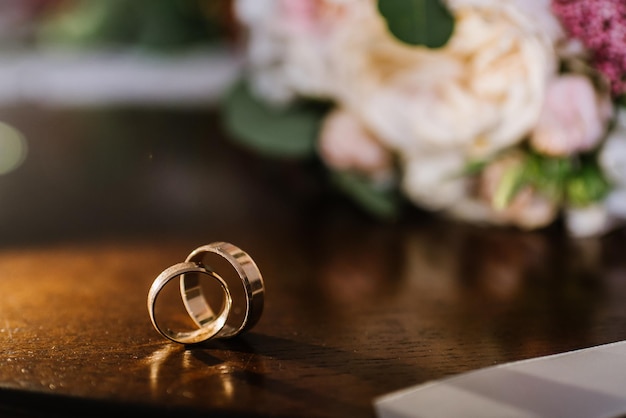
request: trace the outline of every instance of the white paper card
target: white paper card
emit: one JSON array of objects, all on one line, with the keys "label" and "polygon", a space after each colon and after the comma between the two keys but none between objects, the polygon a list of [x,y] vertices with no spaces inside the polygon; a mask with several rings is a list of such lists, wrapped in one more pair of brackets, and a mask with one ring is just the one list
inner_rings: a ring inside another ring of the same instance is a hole
[{"label": "white paper card", "polygon": [[469,372],[441,380],[420,385],[386,395],[375,399],[374,404],[378,418],[394,418],[505,417],[524,417],[613,418],[626,415],[626,340],[616,343],[505,364]]}]

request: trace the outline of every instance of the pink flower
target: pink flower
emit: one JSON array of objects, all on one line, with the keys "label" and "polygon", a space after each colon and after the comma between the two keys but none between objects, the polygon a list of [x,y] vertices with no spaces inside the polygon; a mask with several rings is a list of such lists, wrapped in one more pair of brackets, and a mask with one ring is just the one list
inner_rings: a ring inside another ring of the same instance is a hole
[{"label": "pink flower", "polygon": [[342,16],[346,13],[346,6],[331,0],[280,0],[280,14],[283,21],[294,33],[300,32],[309,33],[322,33],[341,20]]},{"label": "pink flower", "polygon": [[480,197],[490,205],[493,211],[490,218],[491,222],[498,222],[516,225],[523,229],[532,229],[544,227],[554,221],[558,209],[556,203],[539,193],[532,186],[524,186],[515,194],[509,202],[497,202],[498,194],[502,183],[513,170],[522,170],[523,158],[522,154],[512,153],[489,164],[483,172],[479,181],[478,190]]},{"label": "pink flower", "polygon": [[382,180],[391,174],[392,162],[391,153],[379,143],[377,139],[373,136],[353,114],[341,109],[336,109],[328,115],[322,125],[319,142],[319,151],[322,158],[327,165],[338,170],[354,170]]},{"label": "pink flower", "polygon": [[622,0],[553,0],[553,11],[560,19],[567,32],[573,37],[579,39],[587,49],[591,52],[594,65],[600,72],[604,74],[611,83],[612,94],[616,97],[626,93],[626,1]]},{"label": "pink flower", "polygon": [[555,156],[564,156],[591,150],[597,145],[604,135],[612,111],[611,104],[607,97],[600,97],[596,92],[592,84],[588,78],[578,75],[565,75],[554,79],[548,85],[542,111],[536,126],[531,134],[530,142],[535,149],[544,154]]}]

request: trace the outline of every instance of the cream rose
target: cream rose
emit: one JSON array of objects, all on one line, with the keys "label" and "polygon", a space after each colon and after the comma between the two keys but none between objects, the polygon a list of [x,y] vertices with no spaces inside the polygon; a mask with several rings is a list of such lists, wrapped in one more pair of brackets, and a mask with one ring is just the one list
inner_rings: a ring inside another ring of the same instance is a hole
[{"label": "cream rose", "polygon": [[[340,32],[337,37],[344,46],[345,55],[332,57],[344,62],[335,96],[342,105],[357,115],[384,144],[399,155],[404,164],[403,191],[418,206],[446,210],[467,199],[471,192],[460,176],[469,161],[490,157],[499,151],[523,141],[538,119],[547,82],[555,74],[557,58],[554,51],[554,31],[546,31],[534,21],[535,15],[526,14],[515,2],[482,2],[466,6],[459,3],[454,9],[456,24],[452,38],[440,50],[402,45],[380,27],[380,22],[370,18],[369,30]],[[534,11],[543,13],[545,20],[551,16],[548,4]]]},{"label": "cream rose", "polygon": [[426,209],[439,211],[448,209],[466,198],[469,192],[468,180],[462,176],[463,169],[465,165],[465,156],[460,153],[452,151],[421,153],[412,155],[409,159],[404,154],[404,172],[401,186],[407,197]]},{"label": "cream rose", "polygon": [[357,113],[389,147],[401,153],[412,153],[427,150],[456,149],[471,157],[486,157],[501,149],[520,142],[537,120],[543,100],[546,82],[556,71],[556,59],[551,38],[515,7],[498,7],[495,1],[488,7],[467,7],[455,9],[456,26],[452,37],[443,48],[434,50],[401,45],[387,33],[381,34],[374,30],[350,33],[351,39],[343,39],[343,44],[358,52],[346,53],[343,77],[344,81],[336,94],[342,104]]}]

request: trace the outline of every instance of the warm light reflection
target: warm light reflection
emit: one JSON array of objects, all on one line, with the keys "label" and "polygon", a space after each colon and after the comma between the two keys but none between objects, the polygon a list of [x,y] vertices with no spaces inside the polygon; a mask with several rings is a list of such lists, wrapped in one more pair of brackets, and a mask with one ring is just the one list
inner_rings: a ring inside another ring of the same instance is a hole
[{"label": "warm light reflection", "polygon": [[[237,385],[236,381],[241,378],[241,373],[248,374],[247,368],[251,367],[257,370],[263,370],[262,366],[256,363],[253,355],[243,356],[239,353],[221,350],[210,352],[201,348],[189,349],[184,346],[166,343],[144,359],[144,364],[148,366],[150,386],[153,398],[161,397],[165,393],[169,395],[191,398],[203,396],[207,388],[211,388],[212,393],[219,394],[215,401],[222,406],[232,404],[236,398],[235,390]],[[216,358],[214,354],[220,354]]]},{"label": "warm light reflection", "polygon": [[[430,229],[419,229],[407,235],[405,259],[405,276],[411,290],[407,295],[415,300],[413,312],[416,318],[426,318],[445,307],[446,314],[439,316],[441,323],[435,326],[442,348],[470,344],[478,340],[482,341],[481,350],[494,350],[485,355],[507,361],[512,358],[531,357],[565,346],[580,345],[592,340],[595,320],[609,307],[610,288],[608,265],[610,258],[602,241],[598,239],[566,240],[556,232],[533,233],[508,230],[439,225]],[[450,354],[442,350],[442,357],[436,361],[443,361]]]},{"label": "warm light reflection", "polygon": [[27,145],[24,136],[15,128],[5,123],[0,122],[0,175],[8,173],[19,167],[23,162],[27,153]]},{"label": "warm light reflection", "polygon": [[181,347],[170,344],[168,344],[153,352],[146,360],[147,364],[149,365],[150,375],[150,384],[152,392],[156,395],[158,395],[158,388],[160,369],[164,361],[168,359],[171,354],[176,351],[180,351]]}]

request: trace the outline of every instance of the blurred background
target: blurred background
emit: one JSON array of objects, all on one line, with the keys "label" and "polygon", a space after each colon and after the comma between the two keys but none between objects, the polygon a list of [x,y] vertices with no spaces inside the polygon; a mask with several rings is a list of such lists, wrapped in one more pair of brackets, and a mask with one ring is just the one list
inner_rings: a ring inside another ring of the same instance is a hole
[{"label": "blurred background", "polygon": [[[0,0],[0,246],[9,247],[139,237],[143,239],[197,238],[199,244],[214,237],[262,246],[266,237],[273,237],[273,246],[309,240],[301,254],[317,254],[329,264],[320,265],[331,286],[341,285],[376,292],[376,283],[369,280],[368,271],[384,271],[418,262],[417,276],[453,276],[462,290],[481,289],[491,298],[506,300],[522,291],[517,287],[529,276],[573,276],[583,298],[593,298],[595,293],[584,290],[607,278],[606,266],[623,268],[618,248],[626,233],[622,228],[602,237],[570,243],[559,221],[539,231],[526,232],[506,227],[487,227],[458,223],[412,206],[405,208],[409,216],[385,221],[359,209],[325,182],[324,172],[314,158],[264,158],[254,151],[239,146],[223,128],[219,109],[221,97],[243,74],[242,34],[234,20],[231,0]],[[352,259],[357,252],[362,265],[383,258],[389,243],[407,245],[405,259],[354,272],[340,259]],[[373,206],[371,195],[364,197]]]},{"label": "blurred background", "polygon": [[[275,322],[265,322],[287,338],[296,338],[299,324],[309,323],[312,342],[325,346],[328,335],[336,335],[348,354],[358,351],[350,344],[371,342],[359,312],[380,316],[381,338],[380,358],[390,357],[387,343],[406,361],[398,366],[398,381],[391,375],[385,390],[413,383],[415,364],[435,363],[431,376],[623,338],[626,289],[625,229],[580,240],[570,240],[561,220],[533,231],[458,222],[408,204],[401,218],[371,216],[331,184],[328,172],[316,157],[312,139],[274,144],[271,138],[292,139],[297,133],[315,131],[328,106],[295,106],[284,125],[270,119],[273,115],[250,100],[238,100],[238,128],[261,134],[257,149],[246,148],[226,131],[220,110],[224,94],[244,73],[243,35],[236,25],[230,0],[0,0],[0,258],[5,281],[19,289],[40,265],[57,263],[43,279],[64,277],[68,296],[78,288],[72,281],[85,279],[73,270],[73,261],[107,285],[133,277],[134,256],[144,254],[157,272],[166,257],[208,242],[225,239],[252,251],[282,297],[273,300]],[[392,212],[390,195],[374,193],[350,177],[339,177],[340,186],[380,215]],[[377,392],[381,373],[373,361],[372,386]],[[109,248],[112,256],[101,258],[101,248]],[[15,307],[15,318],[22,318],[23,311]],[[138,298],[143,311],[144,288]],[[102,341],[109,339],[94,327]],[[448,367],[451,358],[461,365]],[[31,301],[27,289],[22,300]],[[17,361],[13,372],[21,376]],[[37,307],[37,315],[49,315]]]},{"label": "blurred background", "polygon": [[236,34],[232,23],[230,1],[175,0],[139,1],[115,0],[111,1],[53,0],[3,0],[0,4],[0,44],[2,51],[0,66],[0,103],[9,104],[21,103],[90,104],[139,102],[152,104],[161,102],[170,105],[177,103],[206,102],[212,100],[235,75],[237,63],[230,52]]},{"label": "blurred background", "polygon": [[0,4],[0,203],[0,245],[24,245],[121,235],[190,233],[215,225],[206,219],[220,217],[220,225],[227,225],[239,215],[234,204],[243,192],[238,182],[246,166],[229,160],[245,157],[228,150],[220,132],[216,105],[224,91],[239,75],[241,65],[237,50],[237,33],[232,22],[230,1],[198,0],[114,0],[110,1],[2,0]]}]

